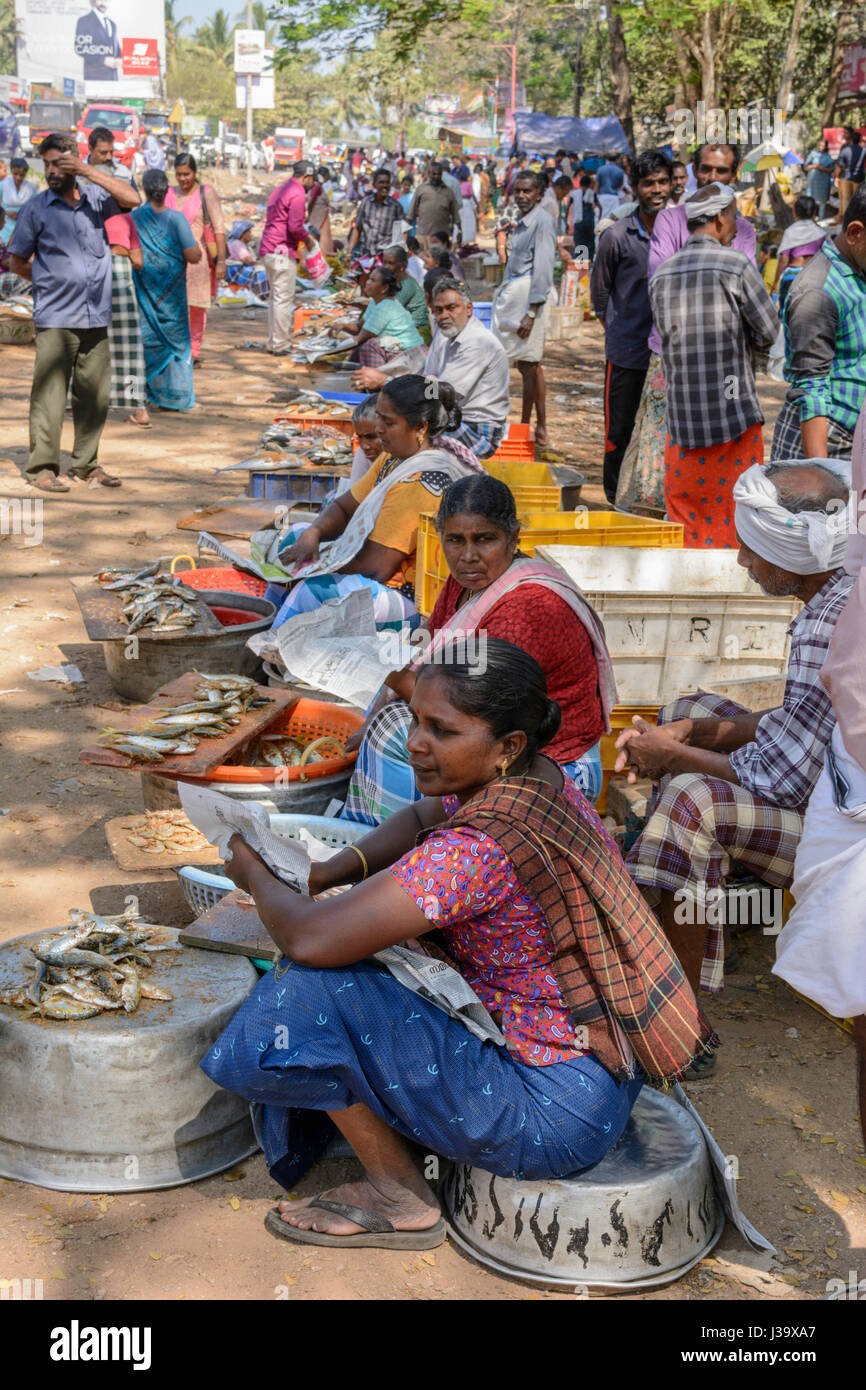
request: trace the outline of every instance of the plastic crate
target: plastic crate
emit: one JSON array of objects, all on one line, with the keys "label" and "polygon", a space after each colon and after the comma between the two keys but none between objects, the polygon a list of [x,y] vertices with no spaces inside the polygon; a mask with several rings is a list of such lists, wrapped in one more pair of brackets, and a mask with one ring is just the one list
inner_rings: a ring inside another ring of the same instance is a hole
[{"label": "plastic crate", "polygon": [[681,695],[724,681],[784,675],[790,647],[789,626],[802,607],[797,599],[765,596],[737,563],[736,550],[651,550],[553,545],[539,548],[540,556],[560,566],[593,605],[604,625],[620,700],[624,704],[665,704]]},{"label": "plastic crate", "polygon": [[332,391],[322,391],[320,393],[325,400],[355,406],[367,399],[367,395],[363,393]]},{"label": "plastic crate", "polygon": [[350,413],[345,417],[332,417],[320,411],[310,410],[300,414],[287,415],[283,414],[274,417],[274,423],[283,424],[291,423],[298,426],[303,430],[325,426],[329,426],[349,436],[354,437],[355,427]]},{"label": "plastic crate", "polygon": [[[284,734],[300,742],[303,747],[318,738],[328,735],[335,737],[342,743],[364,723],[364,716],[359,710],[322,701],[302,698],[286,710],[262,731],[272,734]],[[310,781],[323,777],[334,776],[351,770],[358,754],[353,752],[346,756],[330,758],[301,767],[264,767],[229,764],[219,765],[203,777],[183,777],[185,781],[197,784],[212,782],[239,783],[269,786],[279,777],[281,782]]]},{"label": "plastic crate", "polygon": [[595,805],[600,814],[604,814],[607,807],[607,790],[618,752],[616,748],[616,738],[624,729],[632,727],[633,716],[641,716],[648,724],[657,724],[660,705],[620,705],[613,708],[610,715],[611,733],[602,736],[600,750],[603,774],[601,791]]},{"label": "plastic crate", "polygon": [[505,436],[494,453],[489,459],[484,461],[488,470],[490,462],[534,462],[534,439],[530,425],[518,424],[511,424]]},{"label": "plastic crate", "polygon": [[530,512],[560,512],[562,488],[556,482],[547,464],[530,462],[499,462],[495,455],[483,462],[489,475],[505,483],[513,494],[518,515]]},{"label": "plastic crate", "polygon": [[[592,512],[584,510],[573,512],[532,512],[520,514],[520,550],[531,557],[537,546],[587,546],[612,545],[634,547],[682,547],[683,529],[681,525],[605,511]],[[423,616],[429,616],[448,573],[432,514],[422,514],[419,521],[416,573],[416,602]],[[420,602],[418,589],[420,579]]]},{"label": "plastic crate", "polygon": [[[281,813],[270,815],[270,828],[277,833],[293,839],[299,838],[300,827],[305,827],[320,841],[337,849],[344,848],[362,838],[372,830],[369,825],[328,817],[298,813]],[[183,892],[189,906],[199,915],[214,906],[234,888],[233,882],[222,873],[185,866],[177,870]]]},{"label": "plastic crate", "polygon": [[300,504],[319,509],[330,494],[349,474],[350,468],[346,465],[341,471],[327,470],[291,471],[283,472],[250,470],[245,493],[249,497]]},{"label": "plastic crate", "polygon": [[479,302],[473,302],[473,309],[474,315],[486,328],[490,329],[492,320],[492,301],[483,301]]},{"label": "plastic crate", "polygon": [[259,597],[264,595],[267,585],[265,581],[255,576],[247,574],[234,568],[210,567],[185,570],[175,572],[175,579],[187,586],[199,590],[246,593]]}]

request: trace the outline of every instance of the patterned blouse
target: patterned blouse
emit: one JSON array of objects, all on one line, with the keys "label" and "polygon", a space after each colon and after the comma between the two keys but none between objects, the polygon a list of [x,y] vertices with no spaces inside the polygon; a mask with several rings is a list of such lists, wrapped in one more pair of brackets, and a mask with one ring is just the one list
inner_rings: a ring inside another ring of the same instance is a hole
[{"label": "patterned blouse", "polygon": [[[570,1060],[587,1052],[576,1043],[574,1031],[551,965],[554,944],[537,901],[526,892],[502,847],[489,837],[470,830],[443,827],[430,834],[422,845],[400,859],[390,871],[406,894],[442,932],[448,952],[459,970],[499,1025],[511,1051],[524,1063],[538,1067]],[[564,788],[565,798],[606,842],[613,857],[620,853],[602,825],[596,811],[567,777]],[[457,797],[443,797],[443,805],[450,816],[458,807]]]}]

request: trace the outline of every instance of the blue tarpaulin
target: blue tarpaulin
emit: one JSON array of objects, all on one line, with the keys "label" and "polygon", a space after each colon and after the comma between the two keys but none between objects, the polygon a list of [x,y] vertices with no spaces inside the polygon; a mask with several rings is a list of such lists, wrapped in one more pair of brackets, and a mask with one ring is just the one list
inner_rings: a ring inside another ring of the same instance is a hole
[{"label": "blue tarpaulin", "polygon": [[515,117],[515,134],[513,152],[521,151],[529,154],[550,155],[561,149],[583,153],[610,154],[626,154],[631,152],[621,124],[614,115],[592,118],[556,117],[536,112],[516,112]]}]

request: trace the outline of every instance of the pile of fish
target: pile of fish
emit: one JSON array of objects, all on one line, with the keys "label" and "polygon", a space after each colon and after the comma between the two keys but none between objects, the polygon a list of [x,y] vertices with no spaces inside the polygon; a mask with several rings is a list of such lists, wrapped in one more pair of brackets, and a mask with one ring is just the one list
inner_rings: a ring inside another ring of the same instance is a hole
[{"label": "pile of fish", "polygon": [[194,689],[191,700],[168,709],[158,717],[135,729],[118,730],[108,726],[100,739],[100,745],[141,761],[156,762],[171,754],[187,754],[195,751],[200,738],[214,737],[230,731],[250,709],[269,703],[268,698],[261,696],[253,680],[237,675],[215,676],[203,675]]},{"label": "pile of fish", "polygon": [[174,996],[165,988],[148,982],[139,972],[151,970],[155,953],[179,950],[178,944],[163,927],[141,921],[134,912],[105,918],[76,908],[69,913],[70,926],[57,935],[46,937],[33,946],[34,978],[25,986],[0,989],[0,1003],[23,1009],[26,1016],[62,1020],[82,1020],[110,1010],[136,1011],[142,999],[171,1000]]},{"label": "pile of fish", "polygon": [[327,426],[310,429],[303,429],[289,421],[281,421],[268,427],[261,435],[255,455],[220,471],[243,469],[254,471],[298,471],[325,466],[332,470],[348,469],[352,462],[354,454],[351,437]]},{"label": "pile of fish", "polygon": [[[310,742],[304,748],[299,742],[284,734],[271,734],[263,733],[258,736],[248,753],[242,755],[246,766],[293,767],[345,757],[345,747],[339,740],[330,736],[322,736]],[[321,745],[328,745],[329,751],[325,753],[319,751]]]},{"label": "pile of fish", "polygon": [[176,584],[168,575],[159,576],[159,562],[136,574],[104,569],[94,579],[104,589],[125,595],[122,612],[127,622],[128,634],[145,627],[161,633],[185,630],[194,626],[200,616],[199,597],[195,590]]},{"label": "pile of fish", "polygon": [[182,810],[169,810],[151,811],[137,818],[132,833],[127,835],[127,842],[144,853],[153,854],[169,853],[183,855],[208,848],[210,843],[204,835],[195,827]]},{"label": "pile of fish", "polygon": [[295,402],[284,407],[282,412],[285,417],[289,418],[307,415],[313,413],[331,418],[349,419],[352,414],[352,407],[344,403],[320,399],[320,401],[310,403],[306,402]]}]

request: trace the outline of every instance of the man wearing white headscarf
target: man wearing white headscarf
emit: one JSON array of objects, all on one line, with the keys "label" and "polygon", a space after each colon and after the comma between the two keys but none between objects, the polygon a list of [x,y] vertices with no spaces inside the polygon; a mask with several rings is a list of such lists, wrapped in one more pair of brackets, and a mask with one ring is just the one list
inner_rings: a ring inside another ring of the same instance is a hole
[{"label": "man wearing white headscarf", "polygon": [[[847,482],[831,460],[809,460],[793,465],[750,469],[734,487],[740,562],[767,595],[796,597],[805,605],[790,626],[791,647],[783,702],[779,708],[756,713],[700,691],[663,709],[658,728],[639,720],[618,738],[617,770],[667,781],[651,817],[628,857],[629,870],[651,904],[659,909],[663,925],[693,987],[719,991],[723,985],[724,901],[719,897],[732,860],[746,865],[763,881],[781,888],[790,883],[806,805],[818,777],[833,727],[832,703],[819,678],[836,621],[851,591],[852,579],[841,568],[849,521]],[[707,901],[721,903],[716,912],[707,912]]]},{"label": "man wearing white headscarf", "polygon": [[837,723],[833,729],[824,764],[807,808],[791,889],[796,903],[777,941],[776,974],[837,1018],[852,1018],[859,1057],[859,1097],[861,1126],[866,1144],[866,932],[863,925],[863,901],[866,896],[866,645],[866,526],[866,404],[853,434],[852,481],[858,525],[850,527],[844,564],[854,586],[835,628],[820,680],[829,693]]}]

